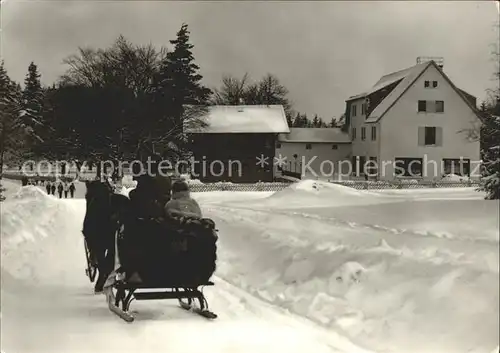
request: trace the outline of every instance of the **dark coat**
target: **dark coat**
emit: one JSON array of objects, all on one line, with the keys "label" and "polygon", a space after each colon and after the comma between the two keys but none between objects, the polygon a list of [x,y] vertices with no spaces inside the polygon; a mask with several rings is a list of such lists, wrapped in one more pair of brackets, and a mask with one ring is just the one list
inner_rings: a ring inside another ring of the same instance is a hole
[{"label": "dark coat", "polygon": [[164,206],[170,198],[171,183],[170,178],[158,176],[154,177],[146,175],[142,175],[138,179],[137,187],[129,193],[129,195],[135,214],[139,217],[161,217],[165,214],[163,210]]}]

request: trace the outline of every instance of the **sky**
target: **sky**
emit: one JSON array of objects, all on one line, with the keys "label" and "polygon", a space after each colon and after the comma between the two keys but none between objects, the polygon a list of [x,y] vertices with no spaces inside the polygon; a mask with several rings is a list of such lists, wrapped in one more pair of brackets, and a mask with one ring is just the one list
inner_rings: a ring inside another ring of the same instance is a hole
[{"label": "sky", "polygon": [[346,99],[371,87],[382,75],[414,65],[418,56],[439,56],[444,58],[444,70],[458,87],[476,96],[479,102],[486,98],[486,90],[497,85],[492,79],[496,64],[490,52],[499,41],[498,26],[498,10],[494,1],[426,1],[355,1],[345,2],[337,1],[307,2],[293,1],[155,1],[43,1],[1,0],[1,56],[12,80],[23,81],[31,61],[38,65],[44,84],[52,84],[66,69],[63,59],[77,51],[78,47],[108,47],[121,34],[135,44],[151,43],[157,46],[170,46],[169,40],[174,39],[183,22],[189,25],[196,63],[200,66],[204,84],[211,88],[220,86],[222,76],[227,73],[241,78],[247,72],[255,81],[267,73],[275,74],[287,88],[295,109],[311,116],[316,113],[326,120],[343,114]]}]

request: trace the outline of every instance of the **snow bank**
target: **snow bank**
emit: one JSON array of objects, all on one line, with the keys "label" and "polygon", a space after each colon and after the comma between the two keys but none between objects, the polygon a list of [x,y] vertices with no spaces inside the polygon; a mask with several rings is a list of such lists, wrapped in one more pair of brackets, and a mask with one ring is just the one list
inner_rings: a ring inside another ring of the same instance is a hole
[{"label": "snow bank", "polygon": [[258,208],[278,208],[280,209],[291,208],[322,207],[329,206],[341,206],[378,203],[391,200],[391,198],[387,196],[363,190],[358,190],[349,187],[327,182],[315,180],[303,180],[299,182],[292,184],[287,188],[274,193],[266,199],[250,203],[245,203],[246,206]]},{"label": "snow bank", "polygon": [[21,187],[21,183],[19,181],[15,181],[7,179],[2,179],[1,182],[2,187],[6,190],[3,191],[3,196],[7,198],[5,199],[10,199],[10,197],[17,192],[20,187]]},{"label": "snow bank", "polygon": [[47,193],[41,190],[42,189],[36,186],[30,185],[29,186],[19,187],[18,189],[12,196],[13,199],[22,200],[29,199],[44,200],[48,197]]},{"label": "snow bank", "polygon": [[[227,208],[207,205],[208,215],[216,219],[220,234],[221,244],[217,274],[263,299],[314,320],[325,326],[350,337],[356,344],[379,351],[399,353],[444,352],[490,352],[499,343],[499,264],[498,241],[476,241],[457,238],[434,238],[402,233],[392,233],[386,229],[369,229],[350,223],[261,210]],[[316,195],[325,191],[310,184],[295,185],[294,191]],[[440,213],[447,210],[435,210],[435,218],[440,219]]]},{"label": "snow bank", "polygon": [[[2,203],[1,228],[2,282],[9,279],[14,280],[28,281],[32,284],[42,283],[49,278],[54,283],[53,273],[61,273],[57,280],[61,283],[71,283],[73,275],[67,272],[61,271],[60,265],[66,262],[85,261],[83,249],[80,238],[74,240],[75,234],[80,235],[83,219],[74,219],[75,212],[72,204],[46,194],[37,187],[33,186],[21,187],[10,201]],[[75,259],[72,252],[49,253],[55,249],[63,249],[76,246],[82,248],[77,252],[82,254],[82,259]],[[10,285],[16,286],[16,281],[2,283],[8,291]],[[56,257],[58,261],[46,262],[49,257]]]}]

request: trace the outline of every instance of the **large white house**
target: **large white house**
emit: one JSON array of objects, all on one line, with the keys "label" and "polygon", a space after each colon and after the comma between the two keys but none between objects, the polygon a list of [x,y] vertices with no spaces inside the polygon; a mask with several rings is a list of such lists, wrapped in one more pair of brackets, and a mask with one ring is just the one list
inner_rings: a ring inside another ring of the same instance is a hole
[{"label": "large white house", "polygon": [[344,168],[343,173],[348,173],[347,164],[340,163],[340,161],[349,160],[351,153],[351,144],[348,134],[342,132],[340,128],[290,128],[290,133],[282,133],[278,135],[275,156],[284,163],[279,166],[286,172],[291,172],[290,175],[297,174],[303,177],[334,178],[338,173],[339,168]]},{"label": "large white house", "polygon": [[480,162],[480,142],[471,138],[470,132],[477,129],[479,125],[475,97],[457,88],[443,71],[442,66],[431,60],[384,76],[367,92],[346,99],[346,123],[350,134],[353,164],[360,166],[357,172],[382,180],[410,177],[428,180],[439,179],[445,174],[477,175]]}]

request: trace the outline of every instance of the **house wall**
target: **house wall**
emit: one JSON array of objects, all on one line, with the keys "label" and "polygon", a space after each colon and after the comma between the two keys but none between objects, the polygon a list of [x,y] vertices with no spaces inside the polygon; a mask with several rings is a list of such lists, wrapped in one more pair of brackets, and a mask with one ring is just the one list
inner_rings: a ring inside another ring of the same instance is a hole
[{"label": "house wall", "polygon": [[[206,182],[228,181],[238,183],[270,182],[274,180],[274,169],[272,164],[275,154],[275,142],[278,137],[274,134],[253,134],[231,133],[210,134],[193,134],[190,136],[191,142],[191,149],[195,160],[193,178]],[[257,159],[261,154],[265,156],[270,163],[262,168],[257,164]],[[224,170],[220,167],[224,165]]]},{"label": "house wall", "polygon": [[[368,124],[365,123],[366,117],[366,112],[362,114],[362,105],[365,101],[364,98],[352,102],[351,105],[356,105],[356,116],[352,116],[352,107],[349,112],[351,115],[349,132],[352,143],[352,152],[351,156],[363,156],[367,161],[369,157],[374,157],[378,160],[380,156],[379,148],[380,140],[380,124],[376,123]],[[372,133],[371,129],[373,125],[376,129],[375,140],[372,140]],[[364,126],[366,133],[366,137],[364,141],[361,139],[362,135],[362,129]],[[356,128],[356,134],[353,138],[353,128]],[[353,170],[356,167],[352,166]]]},{"label": "house wall", "polygon": [[[280,155],[286,158],[287,163],[282,168],[294,172],[304,173],[303,177],[333,178],[338,172],[339,168],[343,168],[342,172],[346,173],[348,169],[345,163],[341,164],[340,161],[349,160],[351,145],[348,143],[324,143],[315,142],[311,143],[311,149],[306,149],[307,142],[278,142],[282,146],[276,148],[275,154],[279,158]],[[337,145],[337,149],[333,149],[333,145]],[[293,157],[297,154],[297,158]]]},{"label": "house wall", "polygon": [[[396,157],[426,158],[427,161],[436,161],[437,166],[431,162],[427,163],[428,169],[424,168],[424,180],[439,179],[442,175],[441,163],[443,158],[459,159],[461,157],[471,160],[471,173],[475,170],[480,158],[480,147],[478,141],[468,141],[467,133],[461,131],[473,128],[479,122],[475,114],[434,66],[428,68],[385,115],[381,118],[381,130],[379,134],[381,139],[380,156],[383,161],[393,162]],[[442,127],[442,138],[436,146],[419,146],[419,127]],[[418,113],[418,100],[444,100],[444,113]],[[384,175],[380,177],[387,180],[394,179],[394,164],[388,164],[384,169]],[[423,83],[427,81],[438,81],[438,88],[425,88]]]}]

